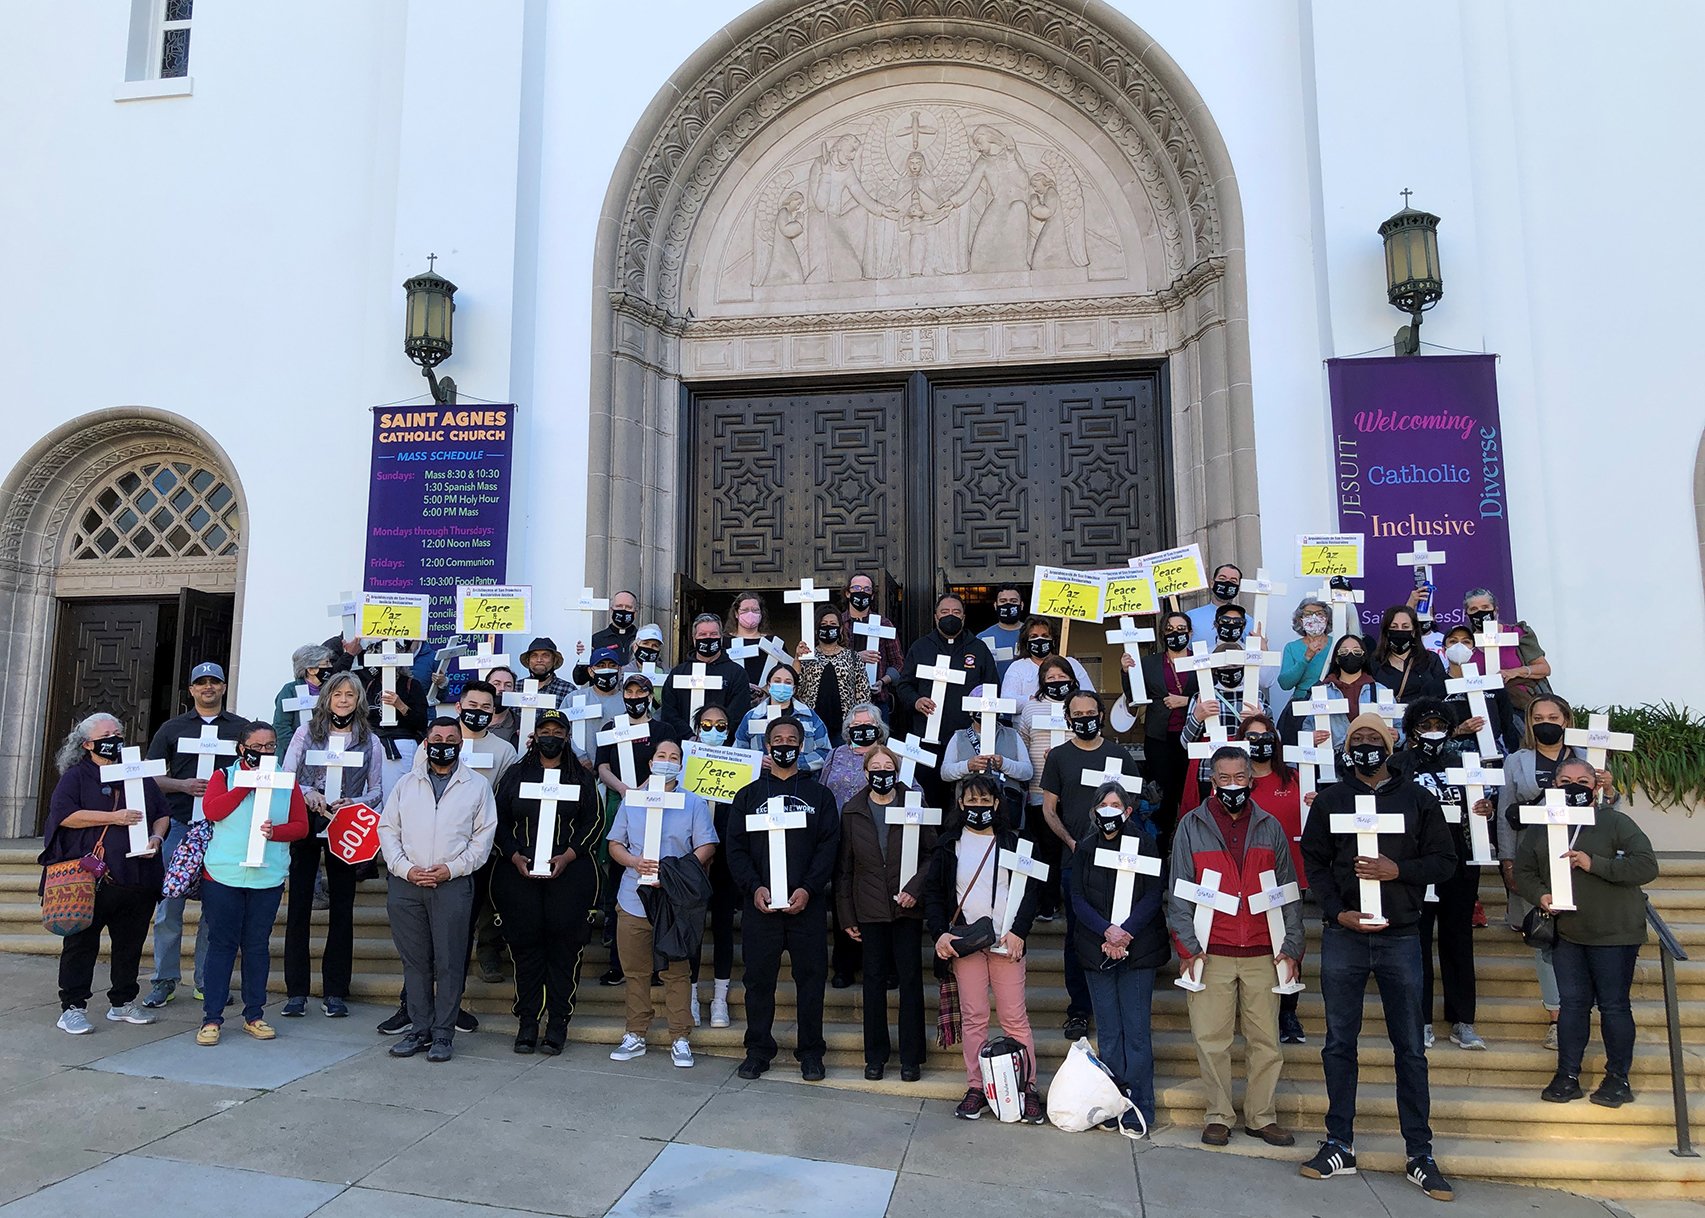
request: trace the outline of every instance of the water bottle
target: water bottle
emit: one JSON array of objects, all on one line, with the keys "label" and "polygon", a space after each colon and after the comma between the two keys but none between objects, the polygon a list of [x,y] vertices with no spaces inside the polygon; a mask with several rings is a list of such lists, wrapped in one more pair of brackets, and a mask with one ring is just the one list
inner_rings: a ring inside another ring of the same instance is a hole
[{"label": "water bottle", "polygon": [[1426,578],[1423,572],[1416,570],[1414,586],[1422,595],[1416,607],[1416,617],[1422,621],[1432,621],[1431,605],[1436,589],[1435,584]]}]

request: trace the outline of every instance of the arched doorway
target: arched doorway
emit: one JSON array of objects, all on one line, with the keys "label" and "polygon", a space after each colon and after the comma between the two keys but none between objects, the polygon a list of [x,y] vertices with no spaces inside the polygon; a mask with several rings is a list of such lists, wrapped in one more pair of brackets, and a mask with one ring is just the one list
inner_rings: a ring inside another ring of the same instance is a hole
[{"label": "arched doorway", "polygon": [[52,778],[51,749],[76,720],[98,707],[121,716],[129,743],[145,744],[154,727],[179,709],[191,656],[224,662],[235,695],[235,638],[240,617],[247,511],[240,484],[220,447],[196,425],[168,412],[134,407],[99,411],[71,421],[37,443],[0,486],[0,663],[7,676],[8,697],[0,708],[0,836],[36,833]]},{"label": "arched doorway", "polygon": [[[606,197],[595,264],[587,568],[595,585],[636,588],[651,609],[668,609],[684,549],[692,545],[690,427],[682,406],[698,388],[865,374],[881,382],[849,388],[899,393],[899,378],[1012,369],[1090,377],[1100,392],[1125,370],[1159,375],[1166,417],[1157,435],[1167,479],[1165,534],[1250,563],[1260,557],[1241,213],[1229,157],[1200,98],[1178,67],[1136,25],[1098,0],[1067,5],[1049,0],[773,0],[753,8],[686,63],[661,91],[628,144]],[[902,459],[927,461],[941,444],[934,382],[911,380],[931,449]],[[1116,488],[1134,467],[1114,464],[1096,475],[1116,485],[1090,505],[1101,517],[1134,510]],[[1127,431],[1071,438],[1057,410],[1061,449],[1127,444]],[[793,503],[732,502],[736,515],[787,517]],[[847,418],[890,418],[895,407],[844,400]],[[844,433],[873,448],[879,430],[855,421]]]}]

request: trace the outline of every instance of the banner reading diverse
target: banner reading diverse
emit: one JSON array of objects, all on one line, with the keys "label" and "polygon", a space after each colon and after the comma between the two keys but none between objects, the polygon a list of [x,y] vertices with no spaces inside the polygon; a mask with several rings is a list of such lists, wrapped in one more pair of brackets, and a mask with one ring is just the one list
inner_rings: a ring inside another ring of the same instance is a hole
[{"label": "banner reading diverse", "polygon": [[1510,624],[1518,619],[1512,571],[1504,451],[1495,377],[1495,355],[1393,357],[1328,360],[1334,439],[1334,459],[1338,528],[1365,536],[1362,620],[1364,630],[1375,631],[1384,608],[1406,602],[1415,585],[1411,568],[1397,564],[1397,554],[1412,550],[1417,540],[1446,555],[1445,562],[1433,565],[1435,619],[1441,630],[1463,621],[1462,597],[1469,588],[1484,586],[1497,592],[1500,620]]},{"label": "banner reading diverse", "polygon": [[438,644],[456,632],[457,585],[502,585],[506,574],[514,405],[430,405],[375,409],[364,587],[371,591],[424,594],[431,598],[426,638]]}]

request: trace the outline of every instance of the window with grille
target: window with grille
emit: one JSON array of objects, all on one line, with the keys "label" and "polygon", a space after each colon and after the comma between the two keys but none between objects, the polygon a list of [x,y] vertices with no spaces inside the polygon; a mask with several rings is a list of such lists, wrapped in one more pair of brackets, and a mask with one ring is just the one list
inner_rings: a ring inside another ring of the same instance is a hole
[{"label": "window with grille", "polygon": [[131,0],[125,79],[115,90],[115,100],[125,101],[149,98],[189,96],[193,91],[193,80],[189,74],[191,31],[195,0]]},{"label": "window with grille", "polygon": [[158,49],[155,75],[162,79],[181,77],[188,75],[190,37],[193,0],[160,0],[157,43]]},{"label": "window with grille", "polygon": [[189,460],[149,460],[126,469],[95,494],[78,515],[70,549],[71,561],[89,561],[236,556],[241,526],[235,493],[220,475]]}]

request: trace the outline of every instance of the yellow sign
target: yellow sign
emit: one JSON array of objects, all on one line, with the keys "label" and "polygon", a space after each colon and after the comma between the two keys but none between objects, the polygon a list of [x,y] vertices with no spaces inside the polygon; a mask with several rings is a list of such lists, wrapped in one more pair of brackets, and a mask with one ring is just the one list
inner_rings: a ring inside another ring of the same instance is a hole
[{"label": "yellow sign", "polygon": [[359,633],[362,638],[419,640],[427,638],[427,619],[430,597],[407,594],[364,593],[359,606]]},{"label": "yellow sign", "polygon": [[457,588],[457,632],[465,634],[498,634],[511,632],[524,633],[530,629],[531,586],[462,586]]},{"label": "yellow sign", "polygon": [[1198,544],[1186,546],[1145,556],[1157,597],[1174,597],[1206,588],[1208,583]]},{"label": "yellow sign", "polygon": [[684,789],[713,802],[730,803],[738,791],[755,780],[760,771],[762,755],[758,751],[704,745],[689,741],[685,749],[682,785]]},{"label": "yellow sign", "polygon": [[1150,615],[1158,612],[1159,608],[1153,580],[1145,564],[1139,567],[1118,568],[1100,572],[1104,585],[1103,614],[1108,618],[1130,615]]},{"label": "yellow sign", "polygon": [[1100,622],[1104,615],[1102,611],[1102,583],[1100,573],[1037,566],[1034,570],[1031,612],[1038,616]]},{"label": "yellow sign", "polygon": [[1357,578],[1362,575],[1364,536],[1360,534],[1339,534],[1335,535],[1298,535],[1299,575],[1325,579],[1336,576]]}]

